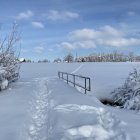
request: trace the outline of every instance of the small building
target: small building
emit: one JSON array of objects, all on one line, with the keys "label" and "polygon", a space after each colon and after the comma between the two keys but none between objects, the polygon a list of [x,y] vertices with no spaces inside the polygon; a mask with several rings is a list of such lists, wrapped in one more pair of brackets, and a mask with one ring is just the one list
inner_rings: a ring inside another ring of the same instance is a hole
[{"label": "small building", "polygon": [[25,58],[19,58],[19,62],[22,63],[22,62],[26,62]]}]

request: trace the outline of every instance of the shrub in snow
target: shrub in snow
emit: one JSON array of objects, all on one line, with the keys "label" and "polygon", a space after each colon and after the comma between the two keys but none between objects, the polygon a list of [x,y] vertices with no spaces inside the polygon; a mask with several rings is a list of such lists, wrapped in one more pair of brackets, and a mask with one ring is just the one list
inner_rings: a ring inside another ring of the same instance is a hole
[{"label": "shrub in snow", "polygon": [[133,69],[135,70],[131,73],[130,73],[123,86],[116,89],[112,92],[113,96],[114,102],[117,102],[122,105],[123,108],[131,109],[136,110],[140,110],[140,71],[139,73],[137,69]]},{"label": "shrub in snow", "polygon": [[7,81],[6,79],[2,81],[0,87],[1,90],[5,89],[8,85],[8,79]]},{"label": "shrub in snow", "polygon": [[17,43],[19,42],[19,36],[17,30],[17,26],[18,25],[14,24],[11,32],[7,37],[3,39],[4,38],[0,38],[0,90],[5,89],[8,85],[8,83],[12,82],[18,79],[19,75],[19,65],[17,59],[16,52],[15,48],[17,47]]}]

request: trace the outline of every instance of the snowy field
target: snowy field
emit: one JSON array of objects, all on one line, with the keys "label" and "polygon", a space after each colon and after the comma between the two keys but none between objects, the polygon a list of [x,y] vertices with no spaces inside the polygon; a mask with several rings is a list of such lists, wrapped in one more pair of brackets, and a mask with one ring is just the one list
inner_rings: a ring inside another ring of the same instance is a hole
[{"label": "snowy field", "polygon": [[[8,89],[1,92],[0,97],[0,140],[140,140],[140,134],[139,132],[140,128],[140,112],[133,111],[115,108],[103,105],[99,100],[102,99],[111,98],[110,92],[124,83],[125,80],[128,75],[134,68],[140,68],[140,63],[91,63],[51,64],[47,64],[29,63],[27,64],[22,64],[21,70],[21,74],[20,79],[16,82],[11,84]],[[88,92],[86,95],[78,91],[81,89],[76,89],[68,85],[64,81],[58,79],[58,71],[62,71],[81,75],[91,77],[91,92]]]}]

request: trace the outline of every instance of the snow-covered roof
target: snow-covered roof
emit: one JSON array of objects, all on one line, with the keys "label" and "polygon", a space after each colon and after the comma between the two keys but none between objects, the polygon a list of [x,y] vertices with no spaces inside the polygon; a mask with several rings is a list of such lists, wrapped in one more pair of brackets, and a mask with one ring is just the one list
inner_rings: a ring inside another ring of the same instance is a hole
[{"label": "snow-covered roof", "polygon": [[21,62],[25,61],[25,58],[19,58],[20,63]]}]

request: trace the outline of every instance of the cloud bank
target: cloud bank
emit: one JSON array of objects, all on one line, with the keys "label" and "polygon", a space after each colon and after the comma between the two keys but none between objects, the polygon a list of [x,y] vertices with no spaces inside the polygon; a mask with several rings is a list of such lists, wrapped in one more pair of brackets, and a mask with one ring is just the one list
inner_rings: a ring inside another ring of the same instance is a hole
[{"label": "cloud bank", "polygon": [[93,29],[87,28],[76,30],[69,33],[68,37],[68,41],[63,42],[59,45],[66,49],[73,50],[79,48],[96,48],[98,46],[117,47],[122,48],[130,46],[136,46],[140,45],[140,39],[129,37],[131,38],[126,37],[126,36],[122,31],[115,28],[111,26],[107,25],[102,27],[101,27],[97,30],[98,29]]},{"label": "cloud bank", "polygon": [[50,20],[54,21],[59,20],[66,20],[75,19],[79,17],[79,14],[74,12],[66,11],[61,11],[53,10],[49,10],[47,14],[47,19]]},{"label": "cloud bank", "polygon": [[38,28],[39,28],[43,29],[44,27],[43,23],[35,21],[31,23],[33,27]]},{"label": "cloud bank", "polygon": [[24,20],[27,19],[25,20],[29,19],[34,16],[34,14],[31,10],[27,10],[27,11],[19,13],[15,18],[18,20]]}]

